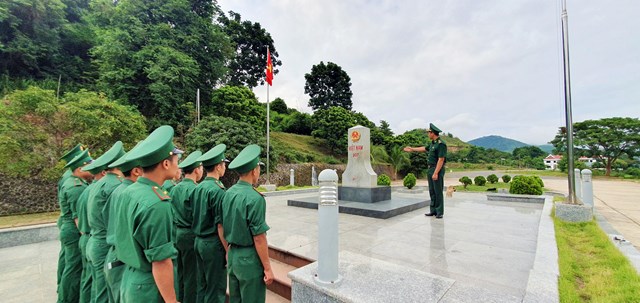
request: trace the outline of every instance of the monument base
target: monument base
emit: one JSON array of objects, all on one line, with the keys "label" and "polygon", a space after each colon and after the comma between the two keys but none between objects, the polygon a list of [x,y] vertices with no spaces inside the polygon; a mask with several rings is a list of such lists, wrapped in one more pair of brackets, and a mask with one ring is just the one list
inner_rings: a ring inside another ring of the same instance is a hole
[{"label": "monument base", "polygon": [[[365,203],[361,202],[338,200],[339,212],[349,214],[384,219],[389,218],[428,206],[430,204],[430,200],[426,199],[408,198],[394,198],[392,199],[375,203]],[[319,197],[317,195],[287,201],[288,206],[302,207],[304,208],[317,209]]]},{"label": "monument base", "polygon": [[356,187],[338,186],[338,200],[352,201],[366,203],[374,203],[391,199],[391,186],[382,186],[367,188]]}]

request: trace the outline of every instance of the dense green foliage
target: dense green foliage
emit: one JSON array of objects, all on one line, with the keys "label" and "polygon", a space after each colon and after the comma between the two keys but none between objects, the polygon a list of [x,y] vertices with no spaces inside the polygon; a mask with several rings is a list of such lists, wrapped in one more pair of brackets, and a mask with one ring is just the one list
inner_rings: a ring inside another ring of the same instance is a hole
[{"label": "dense green foliage", "polygon": [[460,184],[461,182],[466,190],[467,186],[472,184],[472,181],[469,177],[465,176],[464,176],[459,179]]},{"label": "dense green foliage", "polygon": [[289,113],[289,110],[284,100],[280,98],[275,98],[274,100],[270,102],[270,111],[285,115]]},{"label": "dense green foliage", "polygon": [[417,180],[416,176],[412,173],[410,173],[406,175],[403,180],[403,185],[409,189],[412,189],[416,184]]},{"label": "dense green foliage", "polygon": [[146,134],[144,119],[135,109],[109,100],[103,95],[87,91],[81,91],[77,93],[67,93],[60,99],[56,99],[54,91],[32,87],[26,90],[18,90],[6,96],[0,105],[0,142],[0,172],[15,177],[37,176],[52,180],[58,178],[64,164],[57,162],[62,153],[78,143],[84,143],[95,157],[111,147],[113,143],[119,140],[125,142],[125,148],[131,148],[139,140],[143,139]]},{"label": "dense green foliage", "polygon": [[513,178],[510,185],[509,193],[514,194],[539,195],[543,193],[541,184],[532,176],[528,176],[518,175]]},{"label": "dense green foliage", "polygon": [[[605,118],[598,120],[589,120],[574,123],[573,128],[574,148],[576,156],[582,155],[597,158],[604,159],[607,177],[611,174],[611,171],[614,164],[621,156],[625,155],[632,158],[640,155],[640,119],[627,117],[615,117],[613,118]],[[561,127],[555,137],[551,142],[555,147],[555,153],[566,153],[566,129]]]},{"label": "dense green foliage", "polygon": [[352,101],[351,80],[347,73],[342,68],[336,64],[331,62],[325,63],[321,61],[319,64],[313,66],[310,73],[305,74],[305,93],[309,95],[310,99],[308,104],[314,111],[323,109],[325,110],[337,106],[348,110],[352,110]]},{"label": "dense green foliage", "polygon": [[266,130],[266,111],[258,101],[256,97],[252,91],[246,87],[230,86],[224,86],[214,91],[210,108],[202,111],[207,115],[214,115],[231,118],[236,121],[241,121],[251,124],[257,130]]},{"label": "dense green foliage", "polygon": [[267,60],[267,47],[269,48],[272,59],[273,73],[274,75],[278,73],[277,65],[281,67],[282,63],[278,58],[278,54],[271,36],[259,23],[246,20],[241,20],[241,14],[231,11],[228,17],[222,14],[219,19],[223,27],[224,32],[228,35],[235,47],[235,55],[229,64],[229,70],[226,83],[230,85],[239,86],[246,86],[250,88],[265,84],[265,68]]},{"label": "dense green foliage", "polygon": [[388,186],[391,184],[391,180],[390,177],[384,174],[379,174],[377,178],[377,185],[382,186]]},{"label": "dense green foliage", "polygon": [[480,186],[484,186],[486,184],[487,180],[484,176],[476,176],[474,179],[474,184]]},{"label": "dense green foliage", "polygon": [[509,175],[504,175],[501,177],[504,183],[509,183],[511,180],[511,176]]},{"label": "dense green foliage", "polygon": [[515,140],[495,135],[491,135],[474,139],[468,142],[470,144],[487,149],[494,149],[505,152],[510,153],[515,149],[521,147],[528,146],[525,143]]},{"label": "dense green foliage", "polygon": [[312,124],[313,128],[312,135],[315,137],[325,139],[330,149],[337,154],[346,154],[347,140],[347,132],[349,128],[358,125],[369,127],[374,127],[373,123],[368,120],[367,117],[360,113],[350,111],[342,107],[334,106],[329,108],[316,111],[312,118]]},{"label": "dense green foliage", "polygon": [[487,176],[486,181],[487,181],[492,184],[497,183],[499,179],[498,178],[495,174],[492,174]]}]

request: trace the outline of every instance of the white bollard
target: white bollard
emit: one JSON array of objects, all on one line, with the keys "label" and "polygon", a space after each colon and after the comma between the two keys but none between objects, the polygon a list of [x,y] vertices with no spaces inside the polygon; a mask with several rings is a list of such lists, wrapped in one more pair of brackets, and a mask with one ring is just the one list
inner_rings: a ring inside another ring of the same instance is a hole
[{"label": "white bollard", "polygon": [[339,237],[338,230],[338,192],[337,188],[338,176],[334,170],[326,169],[319,174],[318,179],[320,187],[319,191],[320,195],[319,197],[318,212],[319,216],[318,221],[318,273],[316,281],[322,284],[330,284],[337,283],[341,278],[338,272],[338,241]]},{"label": "white bollard", "polygon": [[582,175],[582,198],[583,204],[592,207],[594,206],[593,201],[593,192],[592,173],[589,169],[585,169],[581,171]]},{"label": "white bollard", "polygon": [[312,173],[311,178],[312,182],[311,185],[314,186],[318,186],[318,179],[316,171],[315,166],[312,166]]},{"label": "white bollard", "polygon": [[295,184],[295,178],[294,169],[290,169],[290,186],[294,186]]},{"label": "white bollard", "polygon": [[578,168],[574,169],[575,188],[576,198],[580,201],[582,201],[582,193],[581,182],[582,184],[580,169],[576,169]]}]

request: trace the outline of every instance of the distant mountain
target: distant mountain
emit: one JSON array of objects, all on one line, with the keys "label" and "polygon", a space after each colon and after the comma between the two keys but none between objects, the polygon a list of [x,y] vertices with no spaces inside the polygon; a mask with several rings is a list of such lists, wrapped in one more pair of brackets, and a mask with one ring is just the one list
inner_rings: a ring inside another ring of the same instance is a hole
[{"label": "distant mountain", "polygon": [[550,144],[546,144],[542,145],[539,145],[537,146],[548,154],[552,154],[552,152],[554,148],[554,146]]},{"label": "distant mountain", "polygon": [[476,146],[483,147],[487,149],[491,148],[510,153],[516,148],[521,147],[528,146],[530,145],[516,140],[503,137],[495,135],[486,136],[475,139],[468,141],[468,143]]}]

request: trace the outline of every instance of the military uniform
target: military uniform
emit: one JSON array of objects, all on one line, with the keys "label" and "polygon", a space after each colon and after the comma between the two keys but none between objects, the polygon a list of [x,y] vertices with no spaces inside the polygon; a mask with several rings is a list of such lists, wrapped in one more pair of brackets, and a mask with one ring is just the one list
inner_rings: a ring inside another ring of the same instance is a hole
[{"label": "military uniform", "polygon": [[[447,147],[445,142],[438,138],[430,143],[428,146],[428,154],[427,158],[428,168],[427,179],[428,177],[429,192],[431,200],[430,209],[430,213],[441,219],[444,214],[444,198],[443,194],[445,169],[443,162],[443,165],[438,173],[438,180],[433,180],[433,175],[436,169],[436,166],[439,158],[446,158],[447,151]],[[442,131],[430,123],[430,131],[438,134]]]},{"label": "military uniform", "polygon": [[81,234],[79,244],[82,260],[82,266],[83,268],[81,277],[80,288],[79,302],[91,302],[92,269],[91,262],[87,259],[86,248],[90,235],[91,230],[88,223],[87,204],[89,193],[93,187],[95,187],[97,180],[95,180],[89,184],[80,196],[76,205],[76,210],[73,215],[74,219],[78,219],[78,228]]},{"label": "military uniform", "polygon": [[[94,188],[89,192],[87,206],[88,220],[91,231],[91,236],[88,241],[87,246],[87,257],[92,266],[92,302],[97,303],[105,303],[109,301],[106,283],[104,273],[104,264],[109,248],[106,242],[106,235],[108,215],[108,208],[106,214],[104,211],[106,202],[109,197],[115,188],[121,184],[122,180],[120,176],[112,172],[108,172],[105,176],[97,182]],[[102,170],[106,170],[108,165],[124,155],[123,145],[121,141],[118,141],[106,152],[83,170],[89,170],[97,169]]]},{"label": "military uniform", "polygon": [[[117,213],[118,226],[115,235],[117,258],[126,264],[120,287],[120,299],[122,303],[135,302],[159,302],[163,300],[152,272],[154,262],[175,258],[178,254],[174,244],[173,218],[169,194],[160,185],[145,177],[140,177],[136,182],[125,189],[119,202],[122,203],[123,210]],[[147,167],[156,164],[174,154],[179,154],[183,152],[175,148],[172,142],[174,130],[169,126],[161,126],[153,132],[138,146],[131,151],[126,157],[131,161],[138,161],[138,166]]]},{"label": "military uniform", "polygon": [[[193,219],[192,228],[195,235],[195,250],[197,262],[198,283],[197,302],[215,302],[224,303],[226,294],[226,284],[225,250],[218,234],[217,226],[222,223],[221,203],[225,193],[225,188],[221,181],[209,176],[196,186],[192,195]],[[224,153],[227,145],[219,144],[203,155],[198,159],[206,168],[225,161]]]},{"label": "military uniform", "polygon": [[[84,150],[84,146],[81,144],[77,144],[75,147],[65,153],[59,160],[63,160],[68,163],[83,150]],[[60,281],[64,268],[64,250],[61,242],[61,248],[59,253],[57,275],[57,287],[59,287]],[[58,203],[60,200],[61,188],[64,182],[72,175],[72,171],[70,169],[66,169],[58,182],[57,187],[58,193],[57,191]],[[61,224],[61,216],[57,221],[57,226],[60,230]]]},{"label": "military uniform", "polygon": [[166,180],[162,185],[162,186],[167,192],[171,192],[172,189],[179,183],[172,179],[168,180]]},{"label": "military uniform", "polygon": [[[82,259],[79,245],[80,233],[73,219],[72,210],[76,208],[77,203],[80,196],[87,186],[87,182],[79,177],[72,175],[62,184],[60,192],[60,238],[63,246],[65,262],[58,290],[58,302],[77,302],[79,299],[79,294],[80,280],[82,272]],[[90,163],[92,160],[86,149],[67,164],[67,167],[73,171],[77,168]]]},{"label": "military uniform", "polygon": [[[174,222],[176,229],[176,247],[178,251],[178,255],[175,266],[177,274],[176,277],[176,289],[178,300],[183,303],[189,303],[196,302],[197,292],[197,265],[196,256],[194,248],[195,236],[192,230],[192,194],[196,187],[196,183],[191,179],[186,177],[172,189],[170,195],[172,199],[172,206],[174,213]],[[184,160],[180,163],[179,168],[188,171],[192,171],[201,165],[201,161],[197,159],[203,154],[199,151],[194,151]]]},{"label": "military uniform", "polygon": [[[132,177],[127,177],[122,182],[110,195],[104,207],[106,213],[108,209],[106,241],[109,248],[105,261],[104,275],[107,286],[107,290],[110,302],[115,303],[120,302],[120,288],[123,272],[124,274],[124,263],[117,259],[116,244],[116,238],[115,234],[119,224],[117,218],[121,217],[121,213],[125,206],[126,201],[122,201],[123,192],[126,188],[134,183]],[[118,168],[125,174],[137,166],[136,162],[126,160],[127,153],[114,162],[109,165],[109,168]]]},{"label": "military uniform", "polygon": [[[265,221],[266,209],[266,203],[264,198],[250,183],[240,180],[226,192],[222,205],[224,234],[230,246],[228,257],[229,303],[242,302],[265,302],[266,286],[263,279],[264,275],[264,269],[255,246],[253,237],[267,232],[269,228]],[[256,145],[250,145],[244,149],[230,165],[228,169],[233,169],[242,174],[247,172],[259,165],[259,158],[260,148]]]}]

